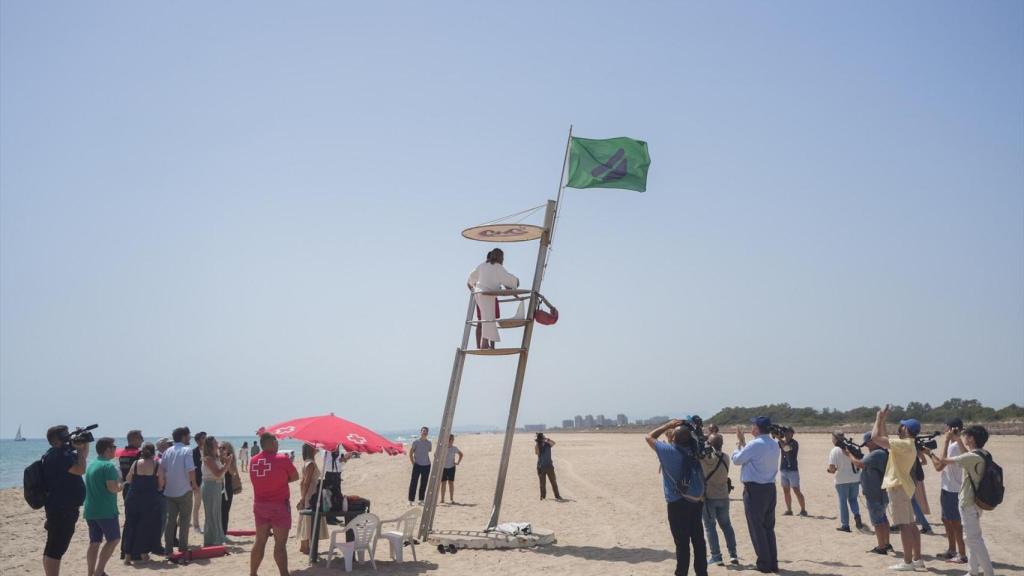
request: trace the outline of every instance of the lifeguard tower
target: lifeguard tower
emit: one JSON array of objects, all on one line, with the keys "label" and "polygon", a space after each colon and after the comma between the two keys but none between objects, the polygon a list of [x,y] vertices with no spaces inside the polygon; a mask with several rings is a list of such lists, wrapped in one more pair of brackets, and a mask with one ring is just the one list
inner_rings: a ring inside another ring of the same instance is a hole
[{"label": "lifeguard tower", "polygon": [[[461,344],[456,350],[439,436],[438,448],[434,453],[419,532],[419,540],[459,548],[504,548],[534,546],[555,543],[553,532],[533,527],[531,535],[510,536],[497,531],[518,412],[539,304],[545,300],[540,291],[547,265],[562,198],[566,187],[581,188],[617,188],[645,192],[647,172],[650,161],[646,142],[624,138],[597,140],[574,138],[570,126],[557,197],[543,205],[488,223],[466,229],[461,233],[468,239],[485,242],[515,242],[540,241],[532,284],[529,289],[501,290],[483,293],[502,302],[527,303],[525,313],[512,318],[474,320],[475,298],[470,294]],[[462,530],[433,531],[433,527],[447,443],[451,430],[465,363],[468,356],[492,356],[517,354],[518,360],[491,512],[486,526],[480,531]],[[496,322],[499,330],[523,328],[521,343],[517,347],[470,349],[470,330],[484,322]],[[541,208],[545,208],[543,226],[518,223]],[[508,222],[518,217],[520,221]]]},{"label": "lifeguard tower", "polygon": [[[439,447],[434,453],[419,534],[420,539],[444,545],[454,545],[458,548],[497,548],[531,546],[554,542],[554,534],[535,528],[532,535],[513,537],[493,532],[498,523],[506,479],[537,309],[541,299],[540,290],[551,242],[558,204],[558,200],[549,200],[546,204],[529,211],[545,207],[544,226],[525,224],[494,223],[472,227],[461,232],[468,239],[485,242],[516,242],[539,241],[538,253],[532,285],[529,289],[499,290],[483,294],[497,297],[499,303],[526,303],[525,314],[521,317],[494,319],[499,330],[523,329],[521,343],[516,347],[507,347],[475,349],[470,346],[470,332],[485,320],[474,319],[475,297],[470,294],[461,343],[456,350],[439,436]],[[478,531],[467,530],[432,532],[444,463],[446,440],[450,435],[465,363],[468,356],[496,356],[501,355],[518,355],[518,360],[491,513],[486,528]]]}]

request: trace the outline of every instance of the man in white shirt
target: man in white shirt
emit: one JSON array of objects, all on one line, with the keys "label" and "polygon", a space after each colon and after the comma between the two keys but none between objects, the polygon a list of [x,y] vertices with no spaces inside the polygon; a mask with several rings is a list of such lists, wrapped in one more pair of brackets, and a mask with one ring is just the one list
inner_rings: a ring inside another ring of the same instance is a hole
[{"label": "man in white shirt", "polygon": [[[941,486],[940,499],[943,523],[946,529],[947,541],[947,551],[936,555],[936,557],[955,563],[962,564],[967,563],[967,558],[963,530],[958,502],[959,494],[963,481],[962,467],[955,463],[946,463],[941,460],[933,460],[934,468],[941,473]],[[966,451],[959,433],[963,428],[963,421],[957,417],[946,421],[946,431],[940,453],[949,459],[953,459]],[[954,441],[949,441],[951,435]]]},{"label": "man in white shirt", "polygon": [[836,530],[846,532],[851,532],[849,521],[849,513],[852,508],[856,527],[859,530],[864,528],[860,514],[858,499],[860,480],[860,470],[853,465],[846,456],[844,450],[839,444],[844,438],[844,434],[838,430],[831,435],[834,447],[829,453],[827,465],[827,472],[835,475],[835,488],[839,498],[840,526]]},{"label": "man in white shirt", "polygon": [[446,484],[449,494],[449,501],[454,505],[454,484],[456,468],[461,462],[464,456],[460,449],[454,445],[454,435],[450,435],[446,449],[444,466],[442,474],[441,487],[441,502],[445,503],[445,492]]}]

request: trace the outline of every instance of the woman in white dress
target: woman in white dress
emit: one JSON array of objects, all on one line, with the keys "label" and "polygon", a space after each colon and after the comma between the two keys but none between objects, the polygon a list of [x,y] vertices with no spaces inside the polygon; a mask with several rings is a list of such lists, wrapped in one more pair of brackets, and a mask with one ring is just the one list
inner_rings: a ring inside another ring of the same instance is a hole
[{"label": "woman in white dress", "polygon": [[501,340],[495,320],[501,316],[497,297],[482,294],[482,292],[518,288],[519,280],[503,268],[503,259],[504,255],[501,249],[496,248],[488,252],[485,263],[480,264],[470,275],[466,285],[475,293],[477,319],[481,321],[476,327],[477,348],[494,348],[494,344]]}]

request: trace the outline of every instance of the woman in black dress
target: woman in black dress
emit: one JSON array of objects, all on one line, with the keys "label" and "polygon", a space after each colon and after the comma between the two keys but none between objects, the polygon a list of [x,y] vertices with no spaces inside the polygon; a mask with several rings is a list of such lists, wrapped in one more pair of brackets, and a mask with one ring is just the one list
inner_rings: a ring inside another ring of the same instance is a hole
[{"label": "woman in black dress", "polygon": [[125,544],[126,562],[148,561],[150,553],[161,553],[160,536],[162,529],[160,522],[160,497],[157,472],[159,465],[155,460],[156,449],[152,443],[145,443],[141,449],[140,458],[130,468],[127,478],[132,487],[125,500],[126,525],[125,530]]}]

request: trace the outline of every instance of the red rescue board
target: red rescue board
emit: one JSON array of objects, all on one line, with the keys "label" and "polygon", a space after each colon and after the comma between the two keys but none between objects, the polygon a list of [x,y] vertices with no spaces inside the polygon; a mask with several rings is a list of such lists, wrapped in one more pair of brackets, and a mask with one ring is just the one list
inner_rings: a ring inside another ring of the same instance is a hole
[{"label": "red rescue board", "polygon": [[209,546],[197,549],[192,549],[181,552],[176,552],[167,558],[172,562],[181,564],[190,562],[194,560],[203,559],[215,558],[223,556],[227,554],[227,549],[223,546]]}]

